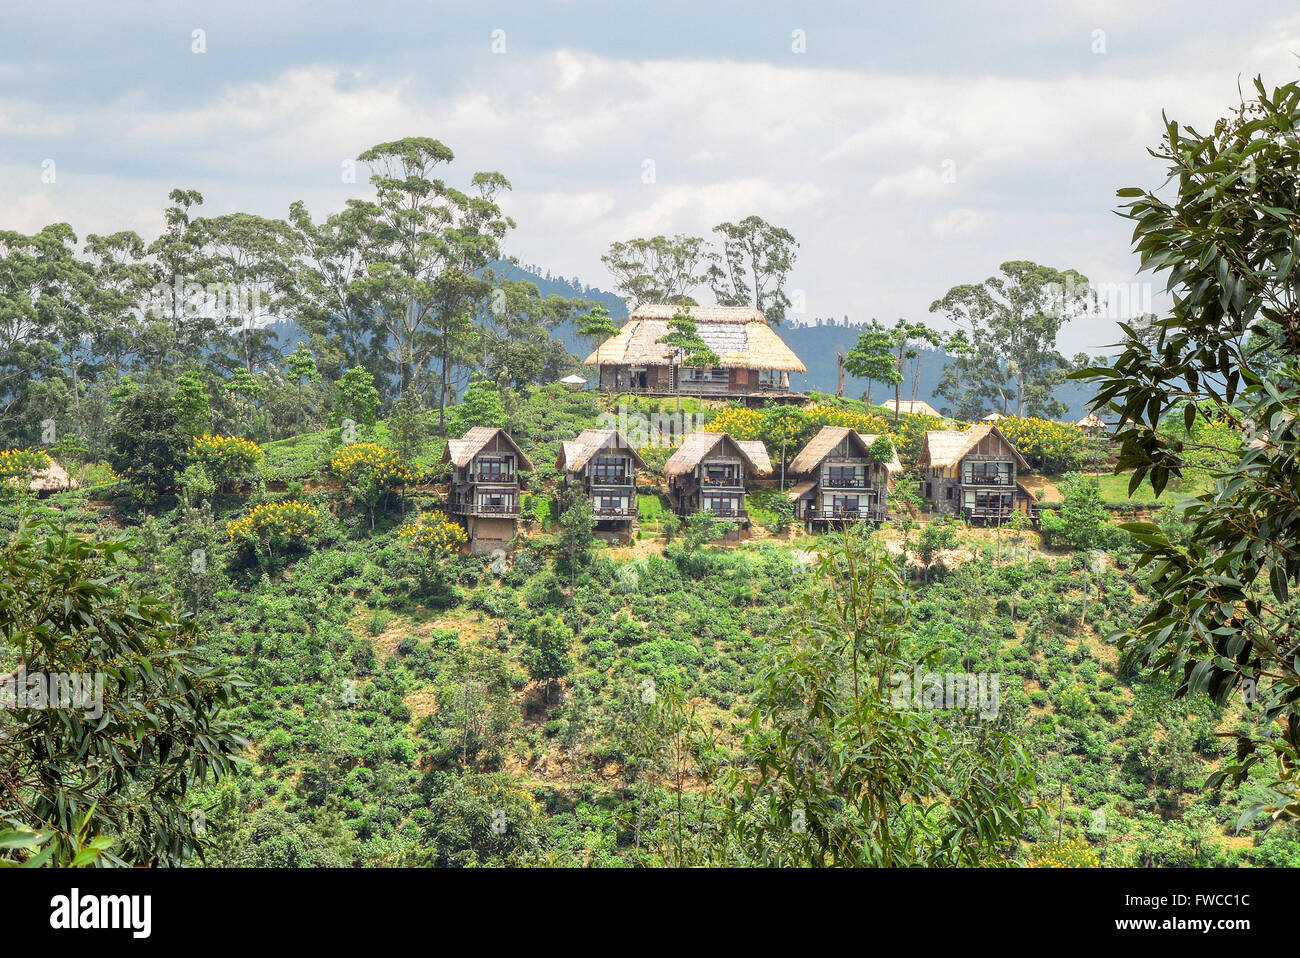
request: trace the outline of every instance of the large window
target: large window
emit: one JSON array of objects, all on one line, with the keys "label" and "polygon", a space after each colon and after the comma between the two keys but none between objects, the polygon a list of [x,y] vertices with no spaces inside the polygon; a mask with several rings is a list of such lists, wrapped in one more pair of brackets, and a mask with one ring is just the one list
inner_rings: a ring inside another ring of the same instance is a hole
[{"label": "large window", "polygon": [[596,457],[592,464],[591,474],[594,482],[608,484],[625,482],[628,477],[628,459],[621,457],[607,457]]},{"label": "large window", "polygon": [[513,457],[505,456],[481,456],[476,459],[477,469],[477,475],[482,479],[499,479],[508,477],[513,475]]},{"label": "large window", "polygon": [[966,462],[963,468],[963,481],[969,484],[1010,484],[1011,478],[1011,462]]},{"label": "large window", "polygon": [[829,465],[826,470],[826,485],[839,488],[852,488],[864,485],[865,467],[853,465]]}]

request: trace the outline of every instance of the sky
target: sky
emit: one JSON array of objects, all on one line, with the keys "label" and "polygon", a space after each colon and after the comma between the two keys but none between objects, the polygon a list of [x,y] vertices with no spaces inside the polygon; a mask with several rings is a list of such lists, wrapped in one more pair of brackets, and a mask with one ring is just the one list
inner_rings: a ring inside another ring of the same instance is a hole
[{"label": "sky", "polygon": [[319,219],[369,191],[365,166],[347,164],[370,145],[407,136],[433,136],[454,150],[448,181],[464,187],[476,170],[498,170],[513,184],[502,205],[517,223],[504,252],[595,287],[612,285],[600,258],[613,241],[658,234],[708,235],[715,224],[756,214],[791,231],[801,244],[787,287],[799,309],[791,318],[932,319],[928,306],[954,285],[981,281],[1014,258],[1075,270],[1114,289],[1143,282],[1104,314],[1069,323],[1059,339],[1063,352],[1101,352],[1118,338],[1115,319],[1166,300],[1136,269],[1129,224],[1116,214],[1120,186],[1159,187],[1164,167],[1146,151],[1159,145],[1163,113],[1185,125],[1208,129],[1260,75],[1274,86],[1300,73],[1300,8],[1267,0],[1249,5],[1191,0],[1008,2],[653,2],[375,0],[371,2],[71,3],[6,0],[0,44],[0,228],[32,232],[51,222],[68,221],[79,235],[127,229],[157,236],[171,188],[199,189],[211,214],[240,210],[281,218],[298,199]]}]

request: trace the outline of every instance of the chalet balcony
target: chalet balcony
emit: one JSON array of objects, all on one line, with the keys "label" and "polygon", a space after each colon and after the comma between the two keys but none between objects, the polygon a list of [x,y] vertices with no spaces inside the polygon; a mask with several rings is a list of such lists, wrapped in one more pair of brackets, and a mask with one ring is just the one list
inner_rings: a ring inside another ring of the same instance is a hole
[{"label": "chalet balcony", "polygon": [[887,511],[882,507],[863,506],[858,508],[836,507],[826,507],[819,509],[814,506],[809,506],[806,511],[806,518],[816,521],[838,520],[845,521],[856,521],[861,519],[884,520]]},{"label": "chalet balcony", "polygon": [[866,476],[859,477],[848,476],[840,478],[824,480],[820,486],[825,489],[869,489],[873,488],[871,481]]},{"label": "chalet balcony", "polygon": [[518,481],[518,474],[514,472],[508,473],[472,473],[468,474],[467,478],[470,483],[481,484],[515,485]]},{"label": "chalet balcony", "polygon": [[590,479],[590,485],[593,487],[606,488],[623,488],[635,486],[635,478],[631,475],[626,474],[622,475],[617,475],[599,476],[593,475]]},{"label": "chalet balcony", "polygon": [[593,506],[593,511],[594,515],[597,520],[628,520],[635,519],[637,515],[637,510],[635,506],[621,507],[601,507]]},{"label": "chalet balcony", "polygon": [[962,485],[972,487],[986,486],[1015,487],[1018,481],[1012,476],[1006,475],[986,475],[982,476],[974,475],[962,480]]},{"label": "chalet balcony", "polygon": [[520,505],[517,500],[500,503],[476,503],[472,500],[454,499],[448,503],[448,511],[455,514],[462,515],[494,517],[494,516],[509,517],[517,517],[520,513]]},{"label": "chalet balcony", "polygon": [[744,520],[748,518],[747,510],[742,508],[714,507],[712,508],[703,508],[698,511],[711,513],[719,518]]},{"label": "chalet balcony", "polygon": [[701,477],[701,485],[713,488],[743,488],[743,477],[739,475],[718,477],[711,477],[706,475]]}]

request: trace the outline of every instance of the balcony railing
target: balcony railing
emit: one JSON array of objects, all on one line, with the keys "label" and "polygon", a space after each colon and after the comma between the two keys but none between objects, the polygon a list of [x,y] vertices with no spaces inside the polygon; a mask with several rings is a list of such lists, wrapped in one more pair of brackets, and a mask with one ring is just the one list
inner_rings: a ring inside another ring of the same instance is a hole
[{"label": "balcony railing", "polygon": [[496,516],[516,516],[520,514],[520,505],[518,501],[513,501],[499,504],[491,503],[476,503],[472,500],[454,499],[448,503],[448,511],[458,514]]},{"label": "balcony railing", "polygon": [[821,484],[823,488],[843,489],[864,489],[871,488],[872,485],[871,480],[864,476],[857,477],[851,476],[846,476],[839,478],[830,478],[823,480]]},{"label": "balcony railing", "polygon": [[807,511],[807,518],[817,520],[837,519],[854,520],[865,518],[877,519],[885,517],[885,509],[881,507],[872,507],[868,506],[856,508],[840,507],[831,507],[819,509],[811,505]]},{"label": "balcony railing", "polygon": [[635,507],[593,507],[594,516],[598,519],[626,519],[635,518],[637,513]]},{"label": "balcony railing", "polygon": [[713,507],[705,507],[701,511],[711,513],[720,518],[728,518],[745,519],[748,515],[747,510],[743,508]]},{"label": "balcony railing", "polygon": [[590,479],[591,486],[606,487],[626,487],[634,485],[635,480],[632,475],[622,474],[624,475],[610,475],[606,476],[592,475]]},{"label": "balcony railing", "polygon": [[1016,486],[1016,480],[1014,477],[1007,475],[972,475],[962,478],[962,484],[966,486]]},{"label": "balcony railing", "polygon": [[472,483],[492,483],[506,485],[517,484],[518,474],[513,471],[509,473],[499,473],[495,474],[487,473],[472,473],[468,474],[468,481]]},{"label": "balcony railing", "polygon": [[740,475],[734,475],[718,477],[703,475],[701,478],[702,485],[713,487],[742,487],[744,478]]}]

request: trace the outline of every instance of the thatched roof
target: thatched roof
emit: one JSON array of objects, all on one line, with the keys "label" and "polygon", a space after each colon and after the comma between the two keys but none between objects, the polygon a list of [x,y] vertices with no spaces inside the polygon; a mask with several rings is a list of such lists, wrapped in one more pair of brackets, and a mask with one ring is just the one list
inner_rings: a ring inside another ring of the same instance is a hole
[{"label": "thatched roof", "polygon": [[516,454],[520,470],[529,471],[533,470],[533,464],[504,429],[497,427],[475,426],[468,430],[463,437],[457,440],[449,440],[444,455],[444,461],[450,461],[458,468],[465,467],[499,434]]},{"label": "thatched roof", "polygon": [[983,422],[996,422],[1009,417],[997,411],[995,411],[981,418]]},{"label": "thatched roof", "polygon": [[1105,422],[1095,413],[1090,413],[1078,421],[1075,425],[1084,429],[1103,429],[1107,428]]},{"label": "thatched roof", "polygon": [[585,365],[669,366],[674,364],[674,349],[657,341],[670,333],[669,322],[677,312],[686,312],[696,323],[699,337],[719,358],[719,367],[727,368],[764,369],[803,373],[806,367],[766,322],[761,311],[751,307],[684,307],[656,304],[639,305],[617,334],[604,342],[586,358]]},{"label": "thatched roof", "polygon": [[906,414],[923,414],[942,418],[939,412],[927,402],[920,400],[902,400],[896,401],[891,399],[878,404],[891,412],[896,411]]},{"label": "thatched roof", "polygon": [[585,429],[575,440],[563,441],[557,461],[557,469],[576,473],[582,470],[596,453],[604,449],[609,448],[628,453],[638,468],[644,468],[644,462],[636,450],[629,445],[624,437],[616,429]]},{"label": "thatched roof", "polygon": [[79,485],[58,462],[52,462],[50,466],[34,473],[31,481],[28,486],[28,490],[40,494],[46,494],[75,488]]},{"label": "thatched roof", "polygon": [[760,440],[737,440],[736,443],[749,458],[753,462],[755,470],[758,475],[768,475],[772,473],[773,469],[766,447]]},{"label": "thatched roof", "polygon": [[[771,464],[761,443],[750,441],[741,443],[724,433],[697,431],[688,435],[665,464],[663,469],[665,476],[671,478],[689,473],[713,453],[719,445],[729,446],[742,461],[748,470],[758,475],[771,473]],[[754,459],[760,448],[762,452],[761,459]]]},{"label": "thatched roof", "polygon": [[[847,437],[852,436],[852,440],[859,446],[862,455],[870,457],[870,447],[880,436],[873,434],[860,434],[850,428],[826,425],[822,427],[797,455],[788,468],[789,473],[795,475],[804,475],[814,473],[830,453]],[[887,471],[891,475],[902,472],[903,468],[895,447],[890,459],[884,463]]]},{"label": "thatched roof", "polygon": [[992,435],[1002,440],[1011,450],[1019,467],[1028,468],[1029,464],[998,427],[990,423],[973,425],[966,430],[933,430],[927,431],[919,460],[921,467],[944,469],[953,467],[968,455],[983,440]]}]

